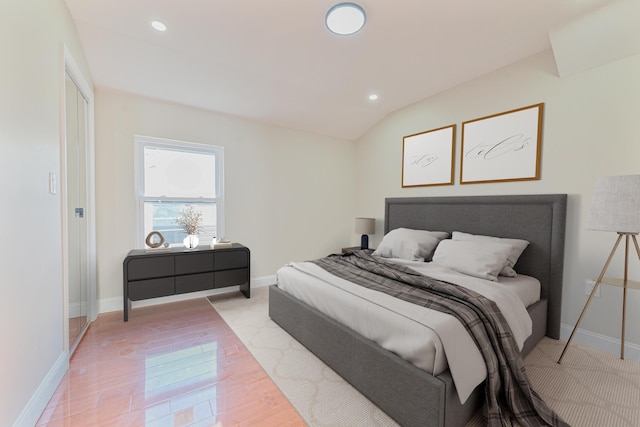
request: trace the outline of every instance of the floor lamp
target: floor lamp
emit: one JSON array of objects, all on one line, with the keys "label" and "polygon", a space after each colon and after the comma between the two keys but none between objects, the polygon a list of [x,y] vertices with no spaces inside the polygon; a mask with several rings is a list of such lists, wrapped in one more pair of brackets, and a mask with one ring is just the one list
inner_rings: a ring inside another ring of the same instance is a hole
[{"label": "floor lamp", "polygon": [[[640,260],[640,248],[636,237],[640,231],[640,175],[628,175],[624,176],[617,176],[601,177],[597,182],[589,218],[588,229],[593,230],[617,232],[618,237],[604,266],[600,273],[557,363],[561,362],[588,307],[593,297],[601,283],[623,287],[621,344],[620,358],[624,359],[626,305],[627,289],[631,287],[638,288],[639,283],[628,280],[628,265],[630,240],[634,244],[637,256]],[[623,279],[612,279],[603,277],[623,237],[625,243],[624,266]]]}]

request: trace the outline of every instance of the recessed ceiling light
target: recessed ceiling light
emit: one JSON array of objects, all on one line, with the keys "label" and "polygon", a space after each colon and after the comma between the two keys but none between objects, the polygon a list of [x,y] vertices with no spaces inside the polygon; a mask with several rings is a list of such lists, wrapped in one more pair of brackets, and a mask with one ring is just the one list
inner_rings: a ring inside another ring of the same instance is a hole
[{"label": "recessed ceiling light", "polygon": [[362,7],[354,3],[339,3],[331,8],[327,13],[325,20],[327,28],[332,32],[339,35],[348,35],[356,33],[365,25],[366,15]]},{"label": "recessed ceiling light", "polygon": [[378,95],[376,94],[372,94],[368,96],[369,100],[374,101],[378,99]]},{"label": "recessed ceiling light", "polygon": [[166,31],[167,28],[165,24],[161,22],[156,20],[151,22],[152,27],[158,31],[162,31],[160,32]]}]

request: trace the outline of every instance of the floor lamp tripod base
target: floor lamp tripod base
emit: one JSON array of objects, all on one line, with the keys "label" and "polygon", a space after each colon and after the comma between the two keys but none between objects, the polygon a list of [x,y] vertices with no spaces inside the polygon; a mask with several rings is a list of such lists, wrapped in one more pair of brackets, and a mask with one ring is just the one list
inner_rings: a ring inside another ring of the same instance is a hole
[{"label": "floor lamp tripod base", "polygon": [[557,362],[561,363],[570,344],[585,314],[590,303],[602,281],[612,259],[623,237],[625,237],[625,250],[624,277],[622,282],[623,292],[622,317],[621,346],[620,355],[620,359],[624,359],[625,328],[626,310],[626,300],[629,280],[628,275],[629,239],[633,240],[637,255],[640,261],[640,249],[636,237],[638,233],[627,233],[619,232],[618,237],[606,262],[591,292],[567,342]]}]

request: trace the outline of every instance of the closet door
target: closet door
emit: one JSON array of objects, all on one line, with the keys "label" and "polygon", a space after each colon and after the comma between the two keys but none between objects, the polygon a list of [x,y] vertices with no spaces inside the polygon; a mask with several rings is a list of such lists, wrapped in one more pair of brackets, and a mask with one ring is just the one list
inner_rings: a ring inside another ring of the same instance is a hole
[{"label": "closet door", "polygon": [[89,282],[88,269],[88,225],[86,208],[87,204],[87,121],[88,103],[71,77],[67,72],[65,88],[66,118],[66,166],[67,228],[68,256],[67,260],[68,282],[68,309],[69,337],[68,348],[71,353],[74,349],[88,324],[88,286]]}]

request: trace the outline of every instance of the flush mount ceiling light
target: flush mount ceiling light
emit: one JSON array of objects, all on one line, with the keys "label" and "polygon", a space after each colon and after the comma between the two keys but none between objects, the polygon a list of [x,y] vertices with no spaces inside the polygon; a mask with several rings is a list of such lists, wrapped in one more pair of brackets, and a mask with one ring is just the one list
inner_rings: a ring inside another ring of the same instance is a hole
[{"label": "flush mount ceiling light", "polygon": [[151,22],[152,27],[158,31],[160,31],[161,32],[166,31],[167,28],[165,24],[159,21],[155,20]]},{"label": "flush mount ceiling light", "polygon": [[331,8],[327,13],[325,20],[327,28],[332,32],[339,35],[350,35],[356,33],[365,25],[366,15],[362,7],[354,3],[339,3]]}]

